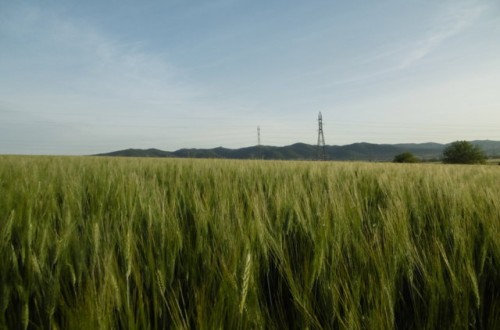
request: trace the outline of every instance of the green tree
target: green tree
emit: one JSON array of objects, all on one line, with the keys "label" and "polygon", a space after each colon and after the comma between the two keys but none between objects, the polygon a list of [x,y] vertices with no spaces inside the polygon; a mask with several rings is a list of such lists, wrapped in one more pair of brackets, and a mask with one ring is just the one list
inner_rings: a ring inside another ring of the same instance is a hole
[{"label": "green tree", "polygon": [[398,163],[415,163],[419,162],[419,160],[413,153],[409,152],[405,152],[395,156],[393,162]]},{"label": "green tree", "polygon": [[444,149],[443,154],[443,162],[450,164],[481,164],[486,162],[486,156],[480,147],[476,146],[471,143],[467,141],[457,141],[452,143]]}]

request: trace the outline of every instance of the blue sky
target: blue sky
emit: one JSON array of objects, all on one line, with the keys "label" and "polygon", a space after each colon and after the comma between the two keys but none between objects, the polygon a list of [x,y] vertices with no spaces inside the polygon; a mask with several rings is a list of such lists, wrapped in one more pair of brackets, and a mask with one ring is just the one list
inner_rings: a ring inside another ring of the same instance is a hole
[{"label": "blue sky", "polygon": [[185,1],[0,1],[0,154],[90,154],[128,148],[158,148],[172,151],[180,148],[243,147],[257,144],[257,125],[261,128],[262,143],[268,145],[286,145],[298,142],[314,144],[317,140],[317,115],[323,113],[326,144],[338,145],[364,141],[373,143],[438,142],[481,139],[500,140],[500,2],[493,0],[476,1],[472,0],[432,1],[423,0],[389,1],[248,1],[239,0]]}]

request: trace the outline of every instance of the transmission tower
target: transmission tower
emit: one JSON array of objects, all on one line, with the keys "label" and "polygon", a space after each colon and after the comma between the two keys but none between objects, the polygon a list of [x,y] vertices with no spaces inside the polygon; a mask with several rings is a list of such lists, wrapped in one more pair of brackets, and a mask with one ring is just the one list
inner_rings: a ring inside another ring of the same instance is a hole
[{"label": "transmission tower", "polygon": [[258,142],[258,146],[261,146],[260,130],[260,126],[257,126],[257,132]]},{"label": "transmission tower", "polygon": [[323,130],[322,116],[321,112],[319,112],[318,119],[318,139],[317,150],[318,160],[326,160],[326,151],[324,135]]}]

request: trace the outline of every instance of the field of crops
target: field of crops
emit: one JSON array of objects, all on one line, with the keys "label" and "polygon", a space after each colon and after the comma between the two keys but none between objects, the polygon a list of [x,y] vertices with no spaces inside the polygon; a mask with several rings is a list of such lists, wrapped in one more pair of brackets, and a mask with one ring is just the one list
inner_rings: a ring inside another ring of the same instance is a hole
[{"label": "field of crops", "polygon": [[64,329],[161,328],[219,329],[307,329],[500,329],[500,170],[498,166],[407,165],[355,163],[93,158],[80,157],[25,157],[3,156],[0,160],[0,328]]}]

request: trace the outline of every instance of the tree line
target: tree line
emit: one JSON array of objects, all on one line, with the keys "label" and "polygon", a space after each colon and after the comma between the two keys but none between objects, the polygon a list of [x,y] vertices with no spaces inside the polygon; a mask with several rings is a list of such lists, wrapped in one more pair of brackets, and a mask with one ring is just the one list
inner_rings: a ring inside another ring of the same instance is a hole
[{"label": "tree line", "polygon": [[[480,147],[473,144],[467,141],[455,141],[446,147],[443,151],[442,158],[442,162],[446,164],[485,164],[487,157],[484,151]],[[416,163],[421,161],[413,153],[409,152],[405,152],[395,156],[393,162],[398,163]]]}]

